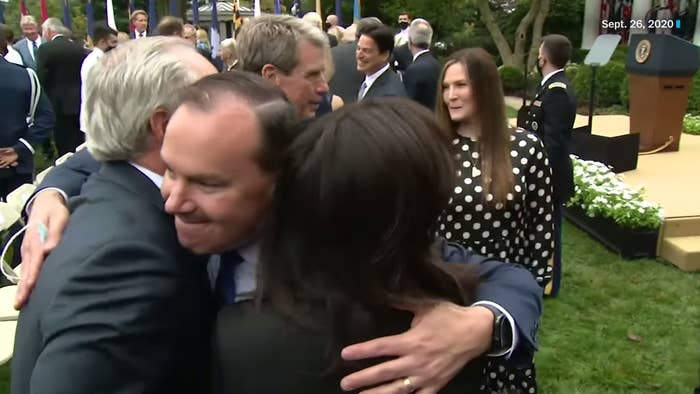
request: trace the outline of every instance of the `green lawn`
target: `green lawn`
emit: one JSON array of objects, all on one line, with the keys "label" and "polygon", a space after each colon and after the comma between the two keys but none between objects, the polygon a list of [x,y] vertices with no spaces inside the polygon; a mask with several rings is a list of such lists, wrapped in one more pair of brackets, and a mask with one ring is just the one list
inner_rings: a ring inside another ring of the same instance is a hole
[{"label": "green lawn", "polygon": [[[536,361],[540,390],[542,394],[609,393],[689,393],[698,384],[700,365],[700,339],[699,320],[700,275],[681,272],[674,267],[650,259],[626,261],[611,253],[578,229],[567,223],[564,229],[564,274],[561,294],[558,298],[545,300],[545,311],[540,330],[540,347]],[[8,367],[4,366],[0,368],[0,393],[9,393]]]}]

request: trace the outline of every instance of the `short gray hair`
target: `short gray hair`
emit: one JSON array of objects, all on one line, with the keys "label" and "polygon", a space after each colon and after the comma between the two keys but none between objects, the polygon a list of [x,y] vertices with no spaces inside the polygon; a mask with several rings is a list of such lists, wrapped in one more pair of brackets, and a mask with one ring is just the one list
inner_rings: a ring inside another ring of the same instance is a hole
[{"label": "short gray hair", "polygon": [[190,43],[182,39],[169,37],[151,37],[124,43],[98,61],[89,72],[86,93],[86,108],[88,116],[88,126],[87,145],[89,151],[98,161],[135,160],[148,151],[150,142],[150,118],[154,111],[161,109],[167,110],[183,89],[199,77],[172,51],[180,48],[191,51],[193,57],[197,53]]},{"label": "short gray hair", "polygon": [[45,20],[41,25],[42,29],[52,31],[52,32],[64,34],[63,29],[65,29],[63,22],[59,19],[54,17],[50,17]]},{"label": "short gray hair", "polygon": [[254,18],[242,25],[237,41],[240,66],[242,70],[260,74],[263,67],[267,64],[273,65],[285,73],[290,73],[299,63],[297,48],[300,42],[306,41],[324,50],[329,48],[328,40],[324,33],[303,20],[287,15],[263,15]]},{"label": "short gray hair", "polygon": [[359,20],[356,25],[355,38],[358,41],[363,31],[370,28],[370,27],[383,25],[383,22],[379,18],[375,17],[366,17]]},{"label": "short gray hair", "polygon": [[32,24],[38,27],[38,24],[35,18],[31,15],[25,15],[21,17],[20,22],[20,26],[30,24]]},{"label": "short gray hair", "polygon": [[424,19],[418,18],[412,21],[408,29],[409,41],[415,46],[424,49],[429,49],[432,41],[433,30],[429,22]]}]

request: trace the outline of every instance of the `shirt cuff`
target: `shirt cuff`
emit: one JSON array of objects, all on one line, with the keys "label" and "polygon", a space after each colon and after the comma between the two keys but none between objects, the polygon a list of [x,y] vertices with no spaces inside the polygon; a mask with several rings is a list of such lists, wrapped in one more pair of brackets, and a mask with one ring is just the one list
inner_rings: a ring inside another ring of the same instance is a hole
[{"label": "shirt cuff", "polygon": [[488,357],[503,357],[504,355],[507,360],[511,356],[517,346],[519,334],[513,318],[504,308],[497,304],[493,302],[489,301],[479,301],[472,304],[472,306],[487,305],[495,308],[502,312],[511,326],[512,338],[512,346],[504,351],[499,353],[495,353],[487,354]]},{"label": "shirt cuff", "polygon": [[29,151],[30,151],[32,155],[35,154],[35,150],[34,149],[28,141],[23,138],[20,138],[19,141],[20,142],[27,147]]},{"label": "shirt cuff", "polygon": [[39,190],[26,204],[25,207],[25,212],[28,217],[30,214],[31,207],[35,199],[42,193],[46,191],[50,191],[50,190],[58,192],[63,198],[65,204],[66,203],[68,199],[68,197],[66,193],[62,190],[58,188],[53,187],[50,187]]}]

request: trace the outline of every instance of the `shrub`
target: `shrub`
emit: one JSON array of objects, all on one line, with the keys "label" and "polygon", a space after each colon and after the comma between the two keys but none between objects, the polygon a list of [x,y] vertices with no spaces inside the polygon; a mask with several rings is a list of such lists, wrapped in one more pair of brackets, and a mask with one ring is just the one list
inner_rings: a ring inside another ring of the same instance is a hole
[{"label": "shrub", "polygon": [[700,73],[696,73],[693,77],[691,83],[689,97],[688,99],[687,112],[696,115],[700,115]]},{"label": "shrub", "polygon": [[686,114],[683,120],[683,132],[689,134],[700,135],[700,116]]},{"label": "shrub", "polygon": [[623,79],[620,83],[620,101],[623,108],[628,109],[629,109],[629,79],[627,74],[626,73]]},{"label": "shrub", "polygon": [[[599,68],[596,73],[596,107],[608,107],[614,105],[621,104],[621,81],[625,79],[626,73],[624,63],[617,61],[611,61],[605,65]],[[579,104],[589,104],[590,92],[591,67],[586,65],[580,65],[573,80],[574,88]]]},{"label": "shrub", "polygon": [[508,66],[503,66],[503,65],[498,68],[498,72],[503,86],[504,91],[509,92],[520,90],[524,88],[525,83],[525,79],[523,71],[517,68]]}]

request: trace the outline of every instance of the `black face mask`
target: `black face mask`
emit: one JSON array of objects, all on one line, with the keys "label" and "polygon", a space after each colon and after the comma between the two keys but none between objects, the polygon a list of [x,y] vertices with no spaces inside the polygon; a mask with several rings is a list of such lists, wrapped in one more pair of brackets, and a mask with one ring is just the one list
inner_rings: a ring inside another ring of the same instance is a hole
[{"label": "black face mask", "polygon": [[106,53],[116,48],[116,46],[107,46],[104,51],[104,53]]},{"label": "black face mask", "polygon": [[409,27],[409,22],[407,22],[403,21],[405,22],[399,22],[399,27],[402,29],[400,30],[404,30]]},{"label": "black face mask", "polygon": [[543,58],[538,58],[536,64],[537,69],[539,74],[542,76],[543,76],[542,65],[541,67],[540,63],[542,59]]}]

